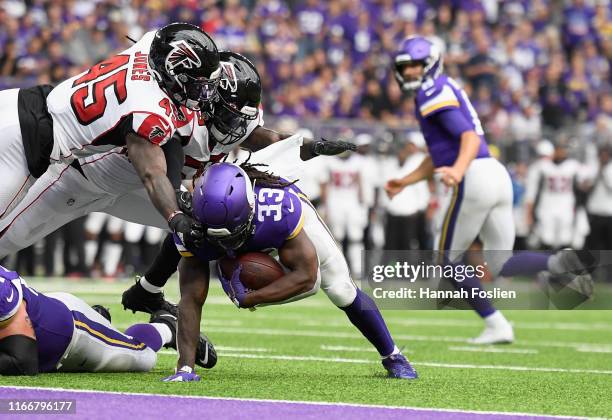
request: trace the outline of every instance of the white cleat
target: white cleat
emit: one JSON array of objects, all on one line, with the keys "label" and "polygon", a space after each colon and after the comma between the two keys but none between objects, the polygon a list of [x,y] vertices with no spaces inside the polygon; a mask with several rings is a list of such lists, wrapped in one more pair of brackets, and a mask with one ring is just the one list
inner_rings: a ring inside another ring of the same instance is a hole
[{"label": "white cleat", "polygon": [[509,321],[505,318],[501,312],[495,311],[494,313],[484,318],[485,324],[485,328],[481,334],[478,337],[468,340],[469,343],[474,344],[486,345],[489,344],[511,344],[514,340],[514,333],[513,328]]},{"label": "white cleat", "polygon": [[507,325],[494,327],[492,326],[486,326],[482,333],[477,337],[468,340],[468,343],[473,344],[483,345],[496,344],[511,344],[514,340],[514,334],[512,325],[508,322]]}]

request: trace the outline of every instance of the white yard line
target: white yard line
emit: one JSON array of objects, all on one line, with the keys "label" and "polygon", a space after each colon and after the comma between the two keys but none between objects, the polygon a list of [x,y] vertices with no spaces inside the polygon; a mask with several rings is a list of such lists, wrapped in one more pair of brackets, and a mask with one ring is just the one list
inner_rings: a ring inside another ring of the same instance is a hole
[{"label": "white yard line", "polygon": [[500,353],[525,354],[537,354],[540,352],[535,349],[525,349],[505,347],[478,346],[450,346],[447,348],[451,351],[472,352]]},{"label": "white yard line", "polygon": [[[234,333],[254,335],[285,336],[318,337],[344,338],[353,339],[362,339],[362,336],[355,332],[324,331],[304,330],[273,329],[269,328],[213,327],[206,328],[206,332],[227,333]],[[585,352],[590,346],[599,350],[595,352],[600,353],[608,349],[612,350],[612,344],[552,341],[522,340],[518,339],[516,343],[520,345],[525,345],[541,347],[567,348],[576,349],[580,348]],[[469,337],[443,336],[434,336],[414,335],[394,334],[395,340],[438,342],[466,343]]]},{"label": "white yard line", "polygon": [[[513,371],[542,372],[606,375],[612,375],[612,370],[578,369],[571,369],[551,367],[535,367],[507,365],[492,365],[458,364],[444,363],[421,361],[411,361],[414,365],[441,368],[474,369],[508,370]],[[360,359],[331,357],[309,356],[275,355],[267,355],[243,353],[226,353],[224,352],[219,355],[222,357],[229,357],[255,359],[272,360],[309,361],[366,364],[373,364],[375,361],[371,359]]]},{"label": "white yard line", "polygon": [[23,386],[4,386],[0,385],[0,389],[17,389],[30,390],[55,391],[73,393],[86,393],[120,395],[148,396],[157,397],[168,397],[185,399],[190,400],[224,400],[254,402],[263,402],[275,404],[281,403],[288,404],[300,404],[320,406],[343,406],[403,410],[434,411],[452,413],[483,414],[506,416],[518,416],[533,417],[540,416],[559,419],[590,419],[586,417],[573,417],[532,413],[510,412],[488,411],[463,410],[459,409],[418,407],[404,406],[391,406],[336,402],[314,401],[288,400],[257,399],[253,398],[222,397],[206,396],[196,396],[165,394],[152,394],[132,392],[101,391],[93,390],[85,390],[62,388]]}]

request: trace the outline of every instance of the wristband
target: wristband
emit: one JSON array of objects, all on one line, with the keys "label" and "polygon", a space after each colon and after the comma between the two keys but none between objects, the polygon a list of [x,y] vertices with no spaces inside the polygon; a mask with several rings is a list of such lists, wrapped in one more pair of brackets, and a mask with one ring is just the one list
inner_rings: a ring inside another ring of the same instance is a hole
[{"label": "wristband", "polygon": [[179,210],[175,210],[177,211],[173,211],[167,219],[167,224],[168,222],[169,226],[173,218],[179,214],[184,214],[183,211]]}]

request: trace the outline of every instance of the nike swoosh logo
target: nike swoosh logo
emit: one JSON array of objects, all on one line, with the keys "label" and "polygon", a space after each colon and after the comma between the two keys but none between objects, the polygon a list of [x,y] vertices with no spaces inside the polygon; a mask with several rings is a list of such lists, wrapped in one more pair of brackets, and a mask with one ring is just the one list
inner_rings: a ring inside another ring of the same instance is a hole
[{"label": "nike swoosh logo", "polygon": [[290,208],[287,210],[290,212],[294,212],[294,206],[293,201],[290,197],[289,202],[290,200]]},{"label": "nike swoosh logo", "polygon": [[435,91],[436,90],[435,87],[431,89],[424,92],[426,96],[431,96]]},{"label": "nike swoosh logo", "polygon": [[10,297],[6,298],[6,302],[9,303],[11,303],[13,300],[14,295],[14,291],[12,288],[11,291]]}]

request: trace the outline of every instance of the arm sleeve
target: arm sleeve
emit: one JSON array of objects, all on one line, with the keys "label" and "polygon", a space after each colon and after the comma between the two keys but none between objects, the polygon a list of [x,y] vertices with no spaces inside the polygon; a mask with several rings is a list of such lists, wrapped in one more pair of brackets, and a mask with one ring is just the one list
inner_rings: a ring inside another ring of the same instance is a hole
[{"label": "arm sleeve", "polygon": [[180,188],[182,176],[181,176],[183,167],[185,162],[185,155],[179,138],[174,137],[162,146],[161,147],[164,153],[167,167],[167,176],[171,183],[174,189],[178,189]]},{"label": "arm sleeve", "polygon": [[454,138],[460,138],[463,133],[469,131],[474,131],[474,128],[461,112],[458,108],[449,108],[435,114],[431,117],[436,123],[440,125]]},{"label": "arm sleeve", "polygon": [[0,375],[36,375],[38,372],[38,352],[36,340],[23,335],[13,335],[0,339]]}]

